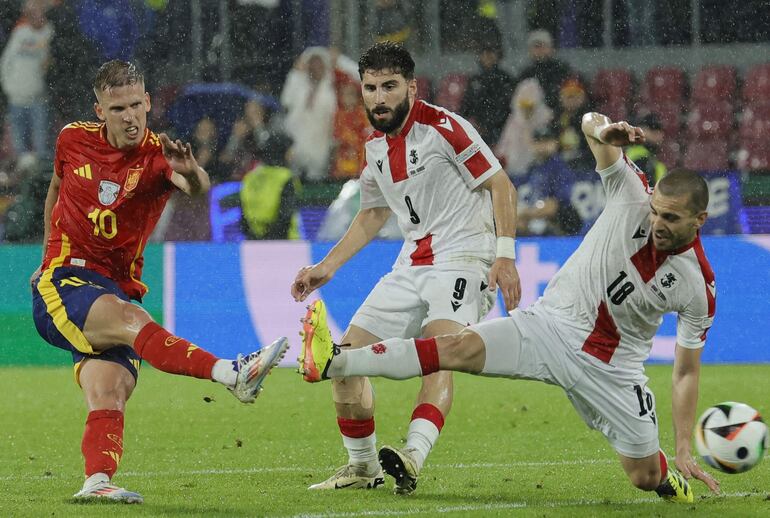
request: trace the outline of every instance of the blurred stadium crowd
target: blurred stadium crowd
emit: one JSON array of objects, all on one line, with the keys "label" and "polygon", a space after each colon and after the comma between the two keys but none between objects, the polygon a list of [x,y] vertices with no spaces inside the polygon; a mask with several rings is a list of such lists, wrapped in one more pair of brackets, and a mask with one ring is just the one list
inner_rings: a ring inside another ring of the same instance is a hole
[{"label": "blurred stadium crowd", "polygon": [[[0,242],[35,242],[42,236],[42,213],[56,133],[67,122],[93,119],[91,80],[100,63],[113,58],[136,61],[144,71],[152,100],[149,127],[192,142],[197,157],[215,185],[208,199],[173,198],[155,233],[155,240],[337,239],[357,209],[357,177],[369,126],[360,99],[356,55],[346,55],[335,40],[334,29],[361,29],[338,0],[7,0],[0,2],[0,70],[2,130],[0,134]],[[640,74],[632,67],[600,67],[590,76],[559,55],[561,49],[604,47],[625,48],[701,45],[759,44],[770,50],[770,8],[766,1],[700,1],[695,31],[691,1],[433,0],[429,2],[378,0],[353,3],[366,24],[357,36],[362,46],[384,39],[401,41],[418,51],[437,44],[448,65],[443,72],[418,76],[418,96],[469,118],[499,157],[519,192],[520,235],[569,235],[585,233],[604,205],[603,191],[579,127],[582,113],[593,110],[643,126],[649,141],[626,150],[653,183],[671,167],[682,166],[704,172],[720,207],[712,207],[712,233],[770,232],[770,66],[770,62],[742,66],[719,61],[690,71],[674,63],[654,65]],[[504,63],[513,3],[526,15],[519,51],[528,55],[515,70]],[[477,70],[452,67],[452,56],[464,53],[475,55]]]}]

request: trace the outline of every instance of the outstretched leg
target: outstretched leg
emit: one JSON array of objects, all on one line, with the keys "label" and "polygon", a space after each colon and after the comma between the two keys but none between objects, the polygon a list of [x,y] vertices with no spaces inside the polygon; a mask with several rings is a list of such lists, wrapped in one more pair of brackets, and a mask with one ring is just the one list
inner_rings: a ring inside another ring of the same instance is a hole
[{"label": "outstretched leg", "polygon": [[91,305],[83,330],[84,338],[93,350],[98,353],[117,346],[130,345],[141,358],[163,372],[213,380],[222,383],[241,401],[247,403],[253,402],[260,391],[264,378],[283,356],[288,348],[288,340],[282,338],[257,352],[231,360],[221,359],[183,338],[174,335],[155,322],[145,310],[114,295],[102,295]]}]

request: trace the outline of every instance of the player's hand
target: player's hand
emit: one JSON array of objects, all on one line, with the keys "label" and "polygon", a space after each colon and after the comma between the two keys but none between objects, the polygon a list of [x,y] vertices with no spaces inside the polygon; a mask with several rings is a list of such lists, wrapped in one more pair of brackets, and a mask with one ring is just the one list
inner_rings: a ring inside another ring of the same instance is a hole
[{"label": "player's hand", "polygon": [[519,303],[521,295],[521,288],[520,279],[513,259],[503,258],[497,258],[490,269],[489,276],[489,290],[494,291],[499,285],[507,311],[511,311],[517,307]]},{"label": "player's hand", "polygon": [[199,166],[192,152],[192,147],[190,143],[184,143],[179,139],[172,141],[166,133],[161,133],[159,136],[163,154],[172,169],[176,172],[184,176],[190,176],[196,174]]},{"label": "player's hand", "polygon": [[683,476],[687,479],[695,478],[701,481],[708,487],[711,492],[718,494],[720,493],[720,482],[710,474],[704,471],[697,463],[690,453],[678,453],[675,460],[677,468]]},{"label": "player's hand", "polygon": [[313,291],[327,283],[333,277],[334,272],[323,263],[319,263],[315,265],[303,267],[298,273],[291,287],[291,294],[295,301],[300,302],[305,300]]},{"label": "player's hand", "polygon": [[602,141],[608,144],[619,147],[634,144],[644,143],[646,138],[642,129],[638,127],[632,126],[625,121],[621,121],[607,126],[600,134]]},{"label": "player's hand", "polygon": [[30,281],[30,287],[34,287],[34,284],[41,274],[42,270],[42,265],[35,270],[31,276]]}]

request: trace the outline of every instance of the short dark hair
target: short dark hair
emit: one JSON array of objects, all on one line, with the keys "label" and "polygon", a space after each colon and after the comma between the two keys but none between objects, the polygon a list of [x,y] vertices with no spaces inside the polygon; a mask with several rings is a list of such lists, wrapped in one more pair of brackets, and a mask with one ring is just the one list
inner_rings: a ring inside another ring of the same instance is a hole
[{"label": "short dark hair", "polygon": [[127,86],[144,83],[144,77],[135,64],[116,59],[103,63],[97,72],[94,80],[93,87],[96,93],[103,92],[115,87]]},{"label": "short dark hair", "polygon": [[365,71],[370,70],[377,71],[389,69],[394,73],[402,75],[405,79],[410,80],[414,78],[415,63],[409,52],[399,43],[388,41],[383,41],[373,45],[363,53],[359,61],[359,75],[362,78]]},{"label": "short dark hair", "polygon": [[677,168],[670,171],[657,182],[656,187],[663,195],[670,196],[680,196],[685,194],[689,194],[688,208],[694,213],[698,213],[706,210],[709,202],[709,192],[708,187],[704,179],[696,172],[686,169]]}]

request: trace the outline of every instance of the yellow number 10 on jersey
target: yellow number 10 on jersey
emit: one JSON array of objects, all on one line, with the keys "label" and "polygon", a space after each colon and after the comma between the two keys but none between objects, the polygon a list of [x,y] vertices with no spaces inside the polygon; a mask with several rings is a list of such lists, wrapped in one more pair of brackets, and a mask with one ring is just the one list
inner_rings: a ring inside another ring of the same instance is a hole
[{"label": "yellow number 10 on jersey", "polygon": [[88,214],[88,218],[94,223],[93,235],[97,236],[101,235],[108,239],[114,238],[117,233],[117,218],[115,213],[107,209],[103,210],[96,208]]}]

